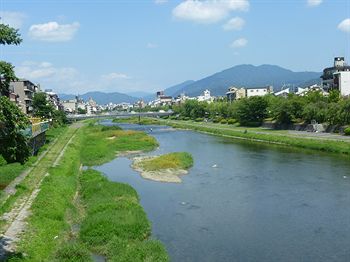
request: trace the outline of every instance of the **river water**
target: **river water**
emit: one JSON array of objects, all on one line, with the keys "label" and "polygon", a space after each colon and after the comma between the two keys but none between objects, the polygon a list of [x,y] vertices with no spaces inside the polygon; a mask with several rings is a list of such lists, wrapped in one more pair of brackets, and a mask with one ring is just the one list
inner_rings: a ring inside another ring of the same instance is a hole
[{"label": "river water", "polygon": [[[193,154],[194,164],[188,175],[184,176],[181,184],[161,183],[143,179],[139,174],[130,168],[131,160],[126,158],[119,158],[96,168],[113,181],[128,183],[136,189],[140,197],[142,205],[152,223],[153,237],[163,242],[167,249],[172,261],[303,261],[350,261],[350,160],[346,157],[262,144],[236,141],[189,131],[175,130],[169,127],[120,124],[124,129],[144,130],[158,140],[160,147],[149,154],[162,154],[170,152],[185,151]],[[113,123],[103,122],[108,125]]]}]

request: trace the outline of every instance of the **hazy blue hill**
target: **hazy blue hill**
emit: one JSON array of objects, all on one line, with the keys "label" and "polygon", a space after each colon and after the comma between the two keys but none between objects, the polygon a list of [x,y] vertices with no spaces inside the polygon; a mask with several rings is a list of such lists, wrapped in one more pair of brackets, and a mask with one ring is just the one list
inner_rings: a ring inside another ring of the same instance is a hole
[{"label": "hazy blue hill", "polygon": [[223,95],[226,93],[229,86],[246,87],[256,87],[270,85],[274,86],[274,90],[278,90],[285,84],[291,84],[304,86],[304,83],[312,84],[321,82],[319,80],[321,73],[317,72],[296,72],[273,65],[263,65],[259,66],[247,65],[239,65],[222,71],[197,81],[184,87],[181,91],[174,94],[177,95],[184,91],[187,95],[194,96],[200,95],[205,89],[209,89],[213,95]]},{"label": "hazy blue hill", "polygon": [[[135,102],[139,99],[122,93],[115,92],[111,93],[97,92],[89,92],[82,95],[78,95],[85,101],[87,101],[90,97],[94,100],[99,104],[103,105],[111,102],[113,103],[117,103],[126,102],[131,103]],[[75,95],[60,94],[59,97],[60,95],[61,100],[64,100],[71,99],[75,98]]]},{"label": "hazy blue hill", "polygon": [[[177,94],[180,94],[184,88],[191,84],[195,82],[194,80],[188,80],[186,81],[181,83],[170,87],[163,90],[165,95],[175,97],[179,95]],[[156,95],[156,93],[142,97],[146,101],[150,101],[155,99]],[[160,89],[159,91],[161,91]]]},{"label": "hazy blue hill", "polygon": [[193,80],[188,80],[184,82],[173,86],[166,89],[165,90],[165,95],[172,96],[176,96],[182,92],[186,87],[196,82]]}]

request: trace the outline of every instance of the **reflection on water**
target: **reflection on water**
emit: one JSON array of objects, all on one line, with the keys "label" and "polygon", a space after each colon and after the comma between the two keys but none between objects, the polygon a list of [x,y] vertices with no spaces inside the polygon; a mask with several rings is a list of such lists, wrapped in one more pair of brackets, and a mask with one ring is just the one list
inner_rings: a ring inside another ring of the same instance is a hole
[{"label": "reflection on water", "polygon": [[343,157],[252,143],[242,143],[223,138],[205,135],[189,131],[171,131],[165,127],[152,126],[152,133],[149,126],[123,125],[124,128],[144,130],[154,136],[160,144],[159,148],[150,154],[160,154],[177,151],[186,151],[192,153],[194,160],[194,166],[180,184],[166,184],[143,179],[130,168],[131,160],[126,158],[119,158],[97,168],[114,181],[128,183],[136,189],[140,196],[141,202],[153,226],[153,235],[164,243],[173,261],[350,261],[350,177],[350,164],[348,159]]}]

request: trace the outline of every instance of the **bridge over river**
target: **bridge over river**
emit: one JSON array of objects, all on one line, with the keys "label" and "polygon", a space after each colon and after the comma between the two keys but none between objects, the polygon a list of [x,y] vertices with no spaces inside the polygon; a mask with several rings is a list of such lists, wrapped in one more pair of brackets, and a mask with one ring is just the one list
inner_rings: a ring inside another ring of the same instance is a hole
[{"label": "bridge over river", "polygon": [[168,116],[173,114],[172,110],[171,112],[133,112],[135,113],[127,112],[108,113],[102,114],[94,114],[90,115],[82,114],[75,114],[67,115],[68,120],[74,121],[87,119],[94,118],[107,118],[126,117],[155,117]]}]

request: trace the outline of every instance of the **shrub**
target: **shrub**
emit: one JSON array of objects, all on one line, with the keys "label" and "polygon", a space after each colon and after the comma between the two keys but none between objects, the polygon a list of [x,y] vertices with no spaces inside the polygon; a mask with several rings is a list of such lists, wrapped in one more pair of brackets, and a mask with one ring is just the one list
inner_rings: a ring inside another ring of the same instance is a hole
[{"label": "shrub", "polygon": [[102,131],[117,130],[121,130],[121,128],[120,127],[116,125],[111,125],[113,126],[103,126],[101,130]]},{"label": "shrub", "polygon": [[227,120],[225,119],[223,119],[219,122],[222,124],[227,124]]},{"label": "shrub", "polygon": [[350,136],[350,127],[348,127],[344,129],[344,135],[349,136]]},{"label": "shrub", "polygon": [[185,117],[182,119],[186,121],[190,120],[190,117]]},{"label": "shrub", "polygon": [[202,118],[197,118],[196,117],[195,122],[203,122],[204,119]]},{"label": "shrub", "polygon": [[213,123],[220,123],[222,119],[221,117],[216,117],[213,119]]},{"label": "shrub", "polygon": [[226,122],[231,125],[232,125],[236,123],[237,121],[234,119],[230,119]]}]

